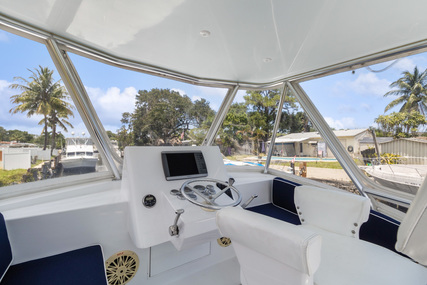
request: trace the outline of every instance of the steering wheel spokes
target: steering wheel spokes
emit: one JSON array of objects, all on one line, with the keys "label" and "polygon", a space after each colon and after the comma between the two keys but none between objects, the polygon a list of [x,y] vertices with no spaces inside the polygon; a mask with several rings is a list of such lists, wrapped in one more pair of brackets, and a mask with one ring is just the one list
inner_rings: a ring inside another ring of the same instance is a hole
[{"label": "steering wheel spokes", "polygon": [[[187,181],[182,185],[180,189],[182,196],[190,202],[200,207],[212,210],[218,210],[230,206],[235,206],[239,205],[242,199],[240,192],[233,186],[228,184],[225,182],[215,179],[194,179]],[[224,200],[223,194],[227,193],[227,190],[234,192],[233,198],[228,196]],[[198,202],[197,197],[199,197],[205,202]],[[228,200],[232,200],[232,202],[228,203]],[[197,199],[194,199],[195,195]]]}]

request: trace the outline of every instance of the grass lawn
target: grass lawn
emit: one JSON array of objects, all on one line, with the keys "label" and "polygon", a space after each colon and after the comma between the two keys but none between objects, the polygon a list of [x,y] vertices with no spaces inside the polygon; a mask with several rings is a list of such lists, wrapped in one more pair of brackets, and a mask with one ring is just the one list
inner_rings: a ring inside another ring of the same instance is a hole
[{"label": "grass lawn", "polygon": [[14,182],[21,182],[22,178],[22,177],[27,171],[26,169],[6,170],[0,169],[0,187],[7,186],[13,183]]},{"label": "grass lawn", "polygon": [[[321,161],[318,161],[314,162],[307,162],[307,167],[314,167],[323,168],[338,169],[342,169],[342,167],[339,162],[335,161],[333,162]],[[299,163],[297,163],[295,164],[299,166]]]},{"label": "grass lawn", "polygon": [[[27,169],[23,169],[7,170],[0,169],[0,187],[2,187],[10,185],[15,182],[16,183],[21,183],[23,175],[27,173]],[[38,165],[44,161],[40,160],[37,160],[36,163],[31,165],[31,169],[32,168]]]}]

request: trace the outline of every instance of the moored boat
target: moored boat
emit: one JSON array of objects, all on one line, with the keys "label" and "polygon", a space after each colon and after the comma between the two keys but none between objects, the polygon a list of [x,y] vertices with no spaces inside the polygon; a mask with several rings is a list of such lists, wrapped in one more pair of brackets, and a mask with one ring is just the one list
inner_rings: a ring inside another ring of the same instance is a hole
[{"label": "moored boat", "polygon": [[94,156],[94,149],[92,141],[88,138],[71,137],[66,139],[66,147],[64,152],[61,156],[60,162],[62,165],[64,173],[85,173],[92,172],[96,171],[96,166],[98,162],[98,158]]}]

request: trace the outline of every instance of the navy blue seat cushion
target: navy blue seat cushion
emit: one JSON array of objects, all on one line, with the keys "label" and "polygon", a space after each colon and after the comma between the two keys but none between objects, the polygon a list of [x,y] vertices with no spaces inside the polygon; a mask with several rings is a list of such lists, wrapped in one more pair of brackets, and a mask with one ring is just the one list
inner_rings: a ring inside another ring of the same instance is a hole
[{"label": "navy blue seat cushion", "polygon": [[397,253],[402,254],[396,251],[395,246],[397,239],[397,233],[400,223],[400,222],[378,212],[371,209],[370,215],[368,221],[361,226],[359,235],[360,239],[382,246]]},{"label": "navy blue seat cushion", "polygon": [[301,224],[300,220],[297,214],[296,214],[292,212],[278,207],[270,203],[271,204],[266,204],[246,209],[248,210],[268,216],[274,218],[290,223],[297,225]]},{"label": "navy blue seat cushion", "polygon": [[89,285],[108,284],[106,278],[102,250],[99,245],[96,245],[40,259],[34,260],[11,266],[2,280],[1,285],[37,285],[41,284],[46,285]]},{"label": "navy blue seat cushion", "polygon": [[277,206],[281,208],[285,209],[296,214],[297,213],[294,202],[294,190],[296,186],[300,186],[302,185],[282,178],[277,177],[273,179],[272,192],[272,203]]},{"label": "navy blue seat cushion", "polygon": [[12,261],[12,253],[10,243],[8,237],[5,220],[3,216],[0,212],[0,281],[4,274],[7,270],[9,266]]},{"label": "navy blue seat cushion", "polygon": [[300,222],[294,202],[294,190],[296,186],[302,185],[282,178],[277,177],[273,179],[272,190],[272,203],[262,205],[246,209],[248,210],[272,217],[283,221],[297,225],[301,224]]}]

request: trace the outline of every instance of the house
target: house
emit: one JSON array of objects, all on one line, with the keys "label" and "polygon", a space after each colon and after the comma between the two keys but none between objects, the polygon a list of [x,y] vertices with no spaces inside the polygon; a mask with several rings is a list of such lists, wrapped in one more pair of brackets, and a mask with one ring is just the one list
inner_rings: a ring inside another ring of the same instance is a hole
[{"label": "house", "polygon": [[[318,132],[305,132],[301,133],[293,133],[275,138],[275,147],[272,154],[279,156],[287,156],[289,157],[294,156],[321,157],[334,157],[334,156],[321,136]],[[371,137],[370,131],[367,129],[353,129],[349,130],[338,130],[333,132],[350,154],[359,154],[361,150],[360,141],[367,137]],[[271,144],[269,140],[267,144]]]},{"label": "house", "polygon": [[[363,151],[372,148],[370,149],[375,149],[375,143],[373,137],[364,137],[363,139],[359,141],[360,149],[360,151]],[[379,149],[379,153],[383,153],[385,152],[381,150],[382,144],[395,140],[394,139],[393,137],[376,137],[376,141]]]}]

